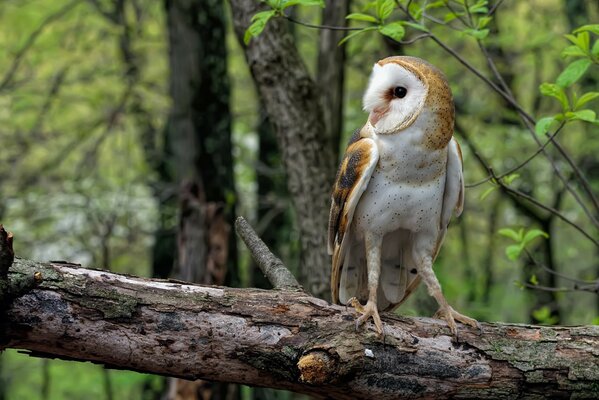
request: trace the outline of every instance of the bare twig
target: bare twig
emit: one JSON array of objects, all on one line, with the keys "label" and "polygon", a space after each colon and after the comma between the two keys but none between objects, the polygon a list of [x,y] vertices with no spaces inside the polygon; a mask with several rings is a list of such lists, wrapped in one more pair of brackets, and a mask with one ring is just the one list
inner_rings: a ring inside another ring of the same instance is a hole
[{"label": "bare twig", "polygon": [[364,28],[354,27],[333,26],[329,25],[321,25],[313,24],[298,20],[288,15],[284,14],[283,15],[287,20],[296,24],[311,28],[320,29],[336,30],[343,31],[356,31],[361,30]]},{"label": "bare twig", "polygon": [[490,16],[492,16],[497,10],[503,2],[505,0],[498,0],[489,11],[487,15]]},{"label": "bare twig", "polygon": [[252,257],[275,289],[298,289],[302,290],[301,286],[280,259],[275,256],[258,236],[249,223],[242,217],[238,217],[235,222],[235,228],[236,232],[246,245],[251,253]]},{"label": "bare twig", "polygon": [[[525,166],[531,161],[539,154],[540,154],[545,147],[552,141],[548,140],[531,155],[526,159],[518,165],[512,168],[507,171],[497,175],[497,179],[501,179],[507,176],[512,174]],[[490,175],[484,179],[474,183],[465,185],[466,188],[471,188],[476,187],[493,179],[494,178]],[[563,121],[553,134],[551,134],[550,138],[554,138],[561,130],[565,124]]]},{"label": "bare twig", "polygon": [[531,253],[527,249],[523,249],[531,262],[535,265],[542,268],[542,269],[551,274],[561,278],[575,283],[578,285],[590,285],[597,284],[599,281],[597,280],[582,280],[570,277],[564,274],[558,272],[544,264],[535,259]]}]

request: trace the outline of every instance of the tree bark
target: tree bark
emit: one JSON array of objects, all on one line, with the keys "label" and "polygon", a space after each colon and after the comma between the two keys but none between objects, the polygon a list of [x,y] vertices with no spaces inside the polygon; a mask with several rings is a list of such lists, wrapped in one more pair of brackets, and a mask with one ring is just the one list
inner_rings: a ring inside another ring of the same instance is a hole
[{"label": "tree bark", "polygon": [[[338,161],[343,124],[343,99],[345,75],[345,54],[346,46],[339,46],[338,44],[348,32],[339,30],[320,29],[319,34],[319,42],[317,82],[321,92],[325,126],[334,159]],[[346,17],[349,13],[350,7],[350,0],[326,0],[326,6],[322,11],[322,24],[332,26],[348,26]]]},{"label": "tree bark", "polygon": [[329,297],[330,260],[326,250],[326,236],[330,201],[329,196],[335,172],[335,160],[327,139],[318,90],[310,76],[288,32],[285,19],[277,18],[270,21],[261,35],[251,40],[248,46],[244,46],[242,39],[253,15],[264,8],[257,0],[230,0],[235,31],[244,48],[247,61],[276,134],[288,178],[288,188],[293,201],[300,233],[301,249],[300,271],[309,291],[319,297]]},{"label": "tree bark", "polygon": [[453,341],[444,322],[426,318],[406,318],[384,313],[385,338],[378,337],[371,322],[357,332],[354,327],[355,314],[351,309],[330,304],[299,291],[247,289],[195,285],[177,281],[152,280],[114,274],[99,270],[84,269],[71,264],[41,263],[17,259],[9,271],[11,286],[30,278],[36,272],[42,273],[43,281],[2,310],[0,348],[26,349],[31,355],[101,363],[107,366],[192,379],[205,379],[292,390],[322,398],[350,399],[361,398],[527,398],[561,397],[592,398],[598,394],[599,368],[599,327],[549,327],[507,324],[483,324],[483,333],[460,325],[460,342]]}]

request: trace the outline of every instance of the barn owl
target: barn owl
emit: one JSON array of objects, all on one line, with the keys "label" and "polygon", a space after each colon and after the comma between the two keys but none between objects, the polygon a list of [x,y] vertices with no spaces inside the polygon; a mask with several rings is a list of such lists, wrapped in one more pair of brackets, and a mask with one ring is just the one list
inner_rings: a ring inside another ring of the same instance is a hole
[{"label": "barn owl", "polygon": [[458,142],[452,137],[454,124],[454,104],[449,86],[442,72],[424,60],[415,57],[397,56],[383,59],[375,64],[363,100],[363,109],[369,113],[367,123],[353,134],[339,168],[333,189],[329,223],[328,247],[332,257],[331,287],[333,300],[338,303],[352,304],[361,315],[356,321],[357,327],[372,317],[379,335],[384,332],[378,310],[392,310],[404,302],[422,280],[430,293],[440,305],[435,316],[446,321],[453,335],[457,336],[456,320],[469,325],[478,326],[476,321],[455,311],[446,300],[433,270],[433,264],[445,236],[452,213],[461,214],[464,200],[464,189],[461,151]]}]

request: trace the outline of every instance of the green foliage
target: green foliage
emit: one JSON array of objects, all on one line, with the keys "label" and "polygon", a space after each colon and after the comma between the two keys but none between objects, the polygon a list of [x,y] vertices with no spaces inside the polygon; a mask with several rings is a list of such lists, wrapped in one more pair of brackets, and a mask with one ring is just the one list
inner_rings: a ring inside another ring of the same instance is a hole
[{"label": "green foliage", "polygon": [[244,42],[247,46],[252,37],[256,37],[260,35],[265,28],[266,24],[271,18],[277,14],[277,10],[272,10],[268,11],[263,11],[258,13],[253,16],[251,20],[251,24],[246,31],[244,35]]},{"label": "green foliage", "polygon": [[523,228],[521,228],[517,231],[510,228],[502,228],[497,232],[501,235],[510,239],[516,243],[506,247],[505,253],[508,258],[513,261],[517,260],[528,244],[529,244],[535,239],[539,237],[549,238],[549,235],[541,230],[537,229],[532,229],[527,231]]},{"label": "green foliage", "polygon": [[394,40],[399,42],[405,35],[405,30],[401,22],[394,22],[389,24],[381,26],[378,29],[379,32],[384,35],[393,39]]},{"label": "green foliage", "polygon": [[558,322],[558,318],[554,316],[551,315],[551,311],[549,307],[547,306],[543,306],[533,311],[532,314],[533,316],[539,323],[549,325],[554,325]]},{"label": "green foliage", "polygon": [[271,10],[258,12],[252,17],[250,26],[249,26],[244,34],[244,42],[247,46],[252,38],[259,36],[263,31],[270,19],[276,16],[284,16],[283,12],[286,8],[299,5],[304,6],[318,6],[324,9],[324,0],[266,0],[266,4],[272,8]]}]

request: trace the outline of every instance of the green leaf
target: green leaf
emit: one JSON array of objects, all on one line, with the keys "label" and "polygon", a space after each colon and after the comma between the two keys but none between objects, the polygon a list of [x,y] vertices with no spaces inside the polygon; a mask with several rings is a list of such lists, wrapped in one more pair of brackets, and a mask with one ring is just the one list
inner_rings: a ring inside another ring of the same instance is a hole
[{"label": "green leaf", "polygon": [[566,110],[570,108],[568,99],[562,87],[552,83],[542,83],[539,88],[541,93],[546,96],[550,96],[555,98],[559,100],[561,104],[563,109]]},{"label": "green leaf", "polygon": [[489,16],[485,16],[487,17],[483,17],[479,18],[478,22],[477,27],[479,30],[485,28],[493,18]]},{"label": "green leaf", "polygon": [[394,8],[394,1],[392,0],[377,0],[376,7],[376,13],[379,19],[379,20],[383,21],[390,16]]},{"label": "green leaf", "polygon": [[513,261],[517,260],[521,253],[523,249],[521,245],[509,245],[511,246],[507,246],[505,252],[507,257],[512,261]]},{"label": "green leaf", "polygon": [[575,104],[574,109],[577,109],[581,107],[587,103],[599,97],[599,92],[589,92],[584,94],[579,98],[578,98]]},{"label": "green leaf", "polygon": [[491,194],[496,188],[497,187],[493,186],[488,188],[481,194],[480,199],[481,200],[483,200]]},{"label": "green leaf", "polygon": [[346,19],[361,21],[377,23],[378,21],[375,17],[367,14],[359,13],[352,13],[348,15],[347,14]]},{"label": "green leaf", "polygon": [[429,29],[425,26],[421,24],[411,22],[407,21],[401,21],[401,22],[404,26],[408,26],[421,31],[425,32],[429,32]]},{"label": "green leaf", "polygon": [[459,17],[465,15],[465,13],[463,12],[459,12],[453,13],[455,12],[449,12],[451,13],[447,13],[444,17],[444,22],[450,22]]},{"label": "green leaf", "polygon": [[507,237],[519,243],[522,239],[521,235],[519,235],[519,233],[512,229],[508,228],[503,228],[498,231],[498,233],[503,236]]},{"label": "green leaf", "polygon": [[487,5],[488,1],[486,0],[482,0],[469,7],[469,9],[470,13],[474,14],[478,13],[479,14],[487,14],[489,10],[488,9]]},{"label": "green leaf", "polygon": [[426,10],[444,7],[446,5],[447,1],[441,0],[437,1],[436,1],[426,4],[424,8]]},{"label": "green leaf", "polygon": [[543,135],[549,131],[550,127],[555,120],[555,118],[553,117],[545,117],[538,120],[535,126],[535,131],[537,135]]},{"label": "green leaf", "polygon": [[357,36],[363,33],[377,29],[377,27],[369,27],[361,30],[356,31],[344,37],[338,44],[339,46],[343,44],[352,38]]},{"label": "green leaf", "polygon": [[516,179],[521,176],[517,173],[513,173],[503,178],[505,184],[509,185],[510,184]]},{"label": "green leaf", "polygon": [[543,322],[550,318],[551,314],[549,307],[545,306],[542,307],[538,309],[534,310],[533,309],[532,316],[538,321]]},{"label": "green leaf", "polygon": [[596,114],[595,111],[589,109],[585,109],[583,110],[576,111],[574,112],[570,112],[566,113],[566,117],[567,117],[572,120],[580,120],[590,122],[594,122],[596,118]]},{"label": "green leaf", "polygon": [[595,34],[599,35],[599,24],[595,24],[591,25],[585,25],[578,28],[573,32],[576,33],[577,33],[585,31],[587,32],[591,32]]},{"label": "green leaf", "polygon": [[591,323],[593,325],[599,325],[599,316],[598,316],[594,318],[593,319]]},{"label": "green leaf", "polygon": [[410,2],[409,6],[408,7],[408,13],[416,20],[420,20],[422,16],[422,14],[424,10],[417,2]]},{"label": "green leaf", "polygon": [[308,6],[319,6],[324,9],[325,5],[324,0],[282,0],[281,9],[284,9],[288,7],[297,5]]},{"label": "green leaf", "polygon": [[379,32],[384,35],[391,38],[397,42],[401,41],[405,34],[405,30],[401,23],[402,22],[394,22],[389,24],[379,27]]},{"label": "green leaf", "polygon": [[592,63],[590,59],[585,58],[573,62],[569,64],[563,72],[557,77],[556,83],[560,86],[565,88],[570,86],[582,77]]},{"label": "green leaf", "polygon": [[265,27],[267,22],[276,14],[277,10],[269,10],[260,12],[254,15],[251,20],[251,24],[246,31],[244,35],[244,43],[247,45],[252,37],[257,37],[263,31]]},{"label": "green leaf", "polygon": [[537,286],[538,284],[538,280],[535,274],[534,274],[530,277],[529,281],[531,284]]},{"label": "green leaf", "polygon": [[567,46],[561,53],[561,56],[564,57],[570,56],[575,57],[586,57],[587,55],[581,48],[575,45],[571,46]]},{"label": "green leaf", "polygon": [[599,40],[596,40],[592,48],[591,53],[594,56],[599,56]]},{"label": "green leaf", "polygon": [[549,239],[549,235],[545,232],[541,230],[537,229],[532,229],[527,232],[524,237],[522,241],[523,246],[525,246],[529,243],[536,238],[541,236]]},{"label": "green leaf", "polygon": [[468,28],[463,30],[463,32],[469,35],[474,37],[479,40],[481,40],[488,36],[489,32],[489,29],[483,29],[481,30]]}]

